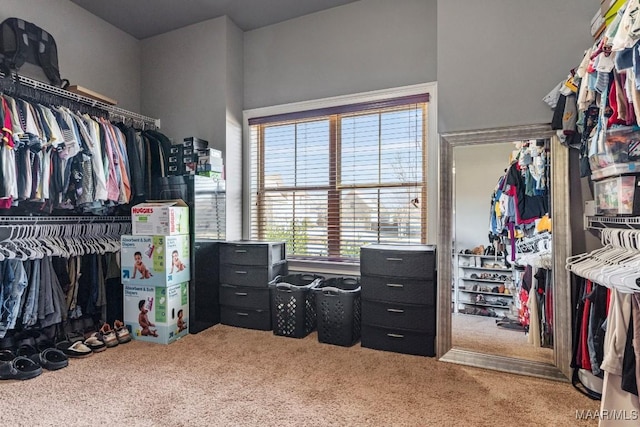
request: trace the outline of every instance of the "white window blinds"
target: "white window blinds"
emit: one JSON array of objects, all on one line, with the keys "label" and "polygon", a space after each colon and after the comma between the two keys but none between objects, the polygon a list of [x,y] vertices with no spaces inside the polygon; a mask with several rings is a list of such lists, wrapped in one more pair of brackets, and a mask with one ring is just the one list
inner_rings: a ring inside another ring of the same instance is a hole
[{"label": "white window blinds", "polygon": [[251,145],[251,239],[286,241],[288,257],[337,261],[356,261],[359,257],[359,248],[366,243],[426,243],[426,128],[428,93],[372,103],[354,104],[325,109],[250,119]]}]

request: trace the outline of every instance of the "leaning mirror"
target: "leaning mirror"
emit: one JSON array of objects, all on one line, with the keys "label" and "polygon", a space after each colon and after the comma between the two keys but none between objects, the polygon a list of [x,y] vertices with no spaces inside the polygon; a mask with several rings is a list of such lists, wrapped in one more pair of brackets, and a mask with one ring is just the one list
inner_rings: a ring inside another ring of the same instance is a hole
[{"label": "leaning mirror", "polygon": [[[438,326],[437,357],[444,361],[554,379],[567,379],[570,374],[571,340],[571,301],[564,261],[570,252],[568,204],[568,149],[561,145],[548,125],[529,125],[523,126],[442,134],[440,143],[439,246]],[[505,224],[495,225],[503,220],[499,198],[505,179],[527,178],[526,196],[547,201],[543,209],[553,221],[530,221],[528,226],[507,228]],[[533,283],[534,291],[529,301],[521,291],[530,289]],[[519,163],[517,173],[509,168],[515,163]],[[534,177],[525,175],[530,170]]]}]

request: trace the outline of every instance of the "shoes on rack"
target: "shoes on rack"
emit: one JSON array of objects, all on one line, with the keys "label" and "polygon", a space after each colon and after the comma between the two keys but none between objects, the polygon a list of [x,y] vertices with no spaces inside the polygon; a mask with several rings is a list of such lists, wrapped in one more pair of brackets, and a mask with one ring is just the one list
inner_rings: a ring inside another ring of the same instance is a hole
[{"label": "shoes on rack", "polygon": [[472,249],[472,254],[479,255],[483,255],[485,251],[485,247],[482,245],[480,245]]}]

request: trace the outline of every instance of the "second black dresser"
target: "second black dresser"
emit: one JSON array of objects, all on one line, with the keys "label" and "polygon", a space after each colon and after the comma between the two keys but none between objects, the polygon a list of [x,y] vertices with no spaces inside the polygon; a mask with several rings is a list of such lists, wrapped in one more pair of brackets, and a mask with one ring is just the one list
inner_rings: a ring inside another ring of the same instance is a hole
[{"label": "second black dresser", "polygon": [[361,247],[360,260],[362,312],[361,346],[369,348],[425,356],[435,356],[436,316],[436,247],[431,245],[388,245],[378,244]]},{"label": "second black dresser", "polygon": [[221,323],[228,325],[261,330],[271,330],[271,305],[269,284],[276,276],[287,274],[287,264],[284,242],[233,241],[221,243],[219,248],[220,276],[220,311]]}]

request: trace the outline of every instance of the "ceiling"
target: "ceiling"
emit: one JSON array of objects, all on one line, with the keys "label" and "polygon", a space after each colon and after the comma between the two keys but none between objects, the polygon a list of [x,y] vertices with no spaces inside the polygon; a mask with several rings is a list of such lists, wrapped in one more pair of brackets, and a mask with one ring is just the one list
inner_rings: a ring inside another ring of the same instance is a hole
[{"label": "ceiling", "polygon": [[150,37],[196,23],[226,15],[243,31],[247,31],[356,1],[357,0],[179,0],[110,0],[106,1],[86,0],[70,0],[78,5],[138,39]]}]

